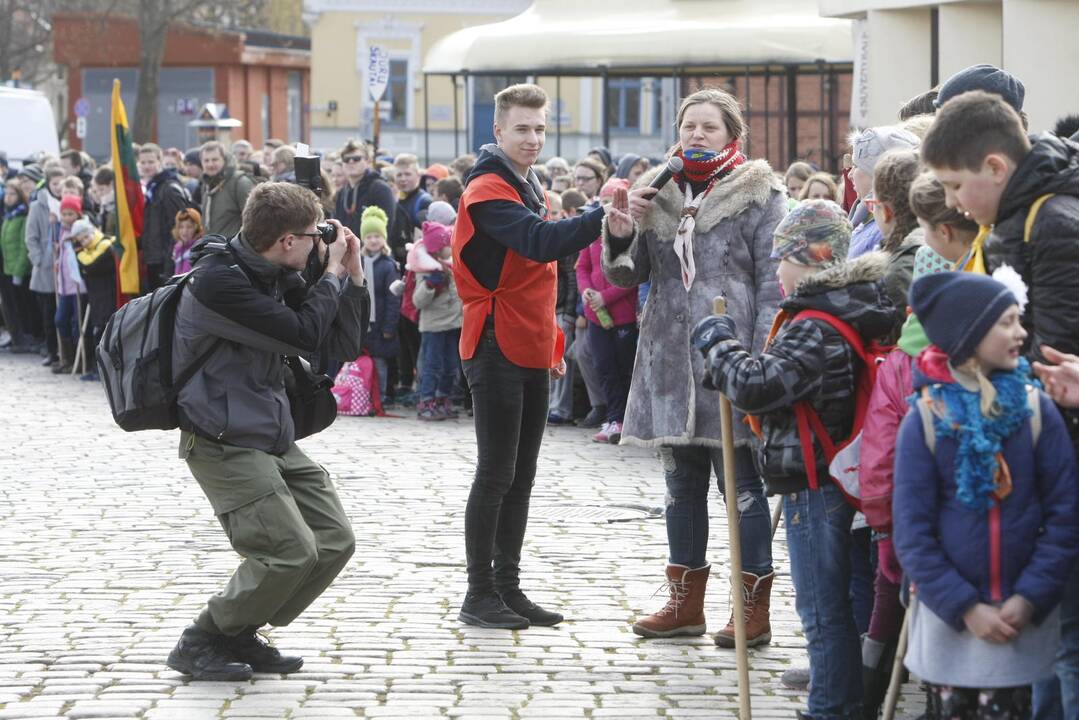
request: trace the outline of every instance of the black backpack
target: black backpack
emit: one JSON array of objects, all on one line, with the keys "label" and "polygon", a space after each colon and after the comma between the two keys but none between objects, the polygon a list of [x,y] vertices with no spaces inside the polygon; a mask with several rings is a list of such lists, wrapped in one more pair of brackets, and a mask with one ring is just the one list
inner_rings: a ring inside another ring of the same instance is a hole
[{"label": "black backpack", "polygon": [[[168,283],[147,294],[129,301],[112,316],[106,326],[96,352],[98,366],[115,422],[128,432],[151,429],[167,430],[179,428],[177,397],[180,390],[205,363],[221,342],[217,341],[180,374],[174,378],[172,360],[173,340],[177,309],[185,286],[198,269],[172,278]],[[219,236],[205,236],[204,241],[227,243],[226,238]]]}]

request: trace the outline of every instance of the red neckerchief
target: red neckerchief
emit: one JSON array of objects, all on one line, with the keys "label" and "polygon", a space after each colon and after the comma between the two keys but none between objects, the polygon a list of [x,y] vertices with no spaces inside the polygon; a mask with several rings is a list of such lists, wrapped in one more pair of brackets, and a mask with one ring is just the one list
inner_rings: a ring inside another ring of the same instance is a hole
[{"label": "red neckerchief", "polygon": [[710,180],[704,194],[708,193],[717,182],[746,161],[746,157],[740,152],[740,144],[738,140],[734,140],[717,153],[712,159],[705,161],[687,158],[685,152],[681,150],[676,154],[683,160],[683,171],[673,176],[682,188],[686,182],[697,183]]}]

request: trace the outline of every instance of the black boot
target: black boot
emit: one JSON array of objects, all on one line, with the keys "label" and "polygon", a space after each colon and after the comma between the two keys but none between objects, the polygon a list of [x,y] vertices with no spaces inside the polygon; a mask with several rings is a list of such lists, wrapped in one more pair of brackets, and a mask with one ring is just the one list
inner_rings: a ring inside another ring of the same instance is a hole
[{"label": "black boot", "polygon": [[501,594],[501,599],[514,613],[527,619],[531,625],[545,627],[553,626],[563,621],[564,617],[559,613],[547,610],[537,605],[528,598],[521,590],[517,589]]},{"label": "black boot", "polygon": [[466,596],[458,616],[459,620],[466,624],[482,627],[502,629],[527,629],[530,624],[529,620],[510,609],[496,593],[473,593],[469,592]]},{"label": "black boot", "polygon": [[256,628],[250,627],[238,635],[226,638],[226,646],[236,658],[250,665],[253,671],[263,673],[288,674],[299,670],[303,664],[303,658],[298,656],[284,656],[263,637],[258,633]]},{"label": "black boot", "polygon": [[866,635],[862,635],[862,648],[863,720],[877,720],[882,705],[887,693],[897,648],[897,641],[885,642],[874,640]]},{"label": "black boot", "polygon": [[238,661],[224,645],[227,636],[208,633],[196,625],[191,625],[184,630],[177,644],[169,655],[166,663],[169,668],[190,676],[194,680],[229,681],[245,681],[252,677],[252,668],[248,664]]}]

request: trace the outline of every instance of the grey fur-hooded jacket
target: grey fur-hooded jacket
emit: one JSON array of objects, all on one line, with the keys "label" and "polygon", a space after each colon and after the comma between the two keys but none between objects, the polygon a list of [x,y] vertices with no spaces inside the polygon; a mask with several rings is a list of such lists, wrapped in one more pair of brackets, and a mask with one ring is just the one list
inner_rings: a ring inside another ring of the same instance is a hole
[{"label": "grey fur-hooded jacket", "polygon": [[[689,291],[685,289],[673,244],[685,199],[676,182],[669,182],[656,196],[654,209],[637,225],[630,247],[624,252],[613,257],[609,231],[604,220],[602,264],[605,275],[615,286],[632,287],[650,279],[651,286],[641,322],[639,339],[621,442],[646,447],[677,445],[721,446],[719,402],[715,393],[703,391],[704,361],[690,346],[690,335],[697,322],[712,313],[714,297],[725,296],[743,346],[759,354],[780,303],[780,287],[776,276],[777,262],[771,259],[774,229],[787,213],[787,199],[782,185],[766,161],[747,161],[715,185],[698,210],[693,244],[697,275]],[[734,430],[736,445],[748,445],[752,435],[736,413]],[[657,167],[641,177],[635,185],[647,185],[661,169]]]}]

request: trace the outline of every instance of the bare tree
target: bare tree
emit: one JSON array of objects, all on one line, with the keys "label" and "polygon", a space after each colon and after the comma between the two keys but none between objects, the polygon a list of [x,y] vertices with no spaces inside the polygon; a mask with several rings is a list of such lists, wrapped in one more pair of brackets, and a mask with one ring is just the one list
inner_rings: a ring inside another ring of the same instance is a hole
[{"label": "bare tree", "polygon": [[50,0],[0,0],[0,82],[16,79],[31,85],[46,75],[50,65],[48,49],[51,30],[50,18],[53,4]]}]

